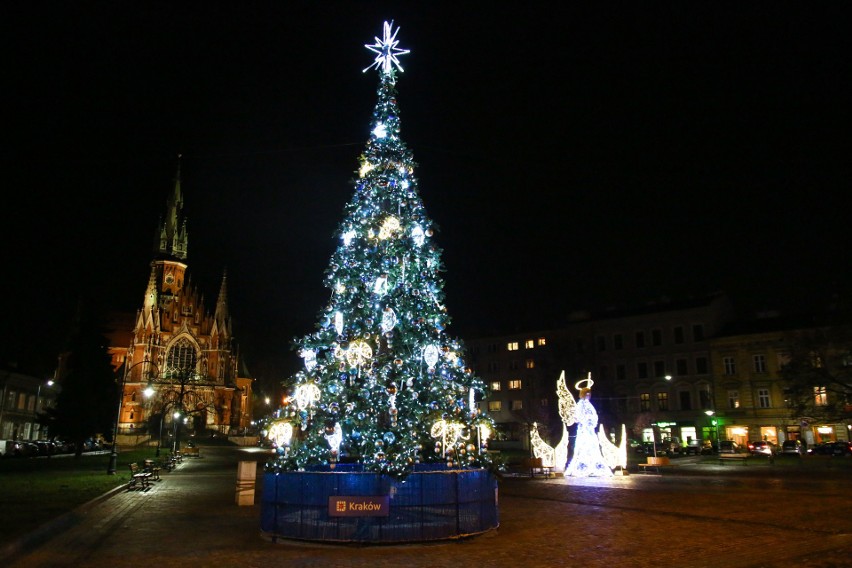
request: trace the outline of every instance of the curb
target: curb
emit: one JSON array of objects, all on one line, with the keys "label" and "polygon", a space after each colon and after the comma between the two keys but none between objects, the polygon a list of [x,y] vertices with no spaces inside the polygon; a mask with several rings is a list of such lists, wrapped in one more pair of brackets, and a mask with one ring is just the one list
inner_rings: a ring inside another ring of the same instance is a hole
[{"label": "curb", "polygon": [[0,562],[6,564],[20,553],[34,547],[47,534],[53,535],[66,530],[78,522],[89,510],[118,493],[126,490],[128,485],[126,483],[116,487],[68,512],[63,514],[56,518],[43,524],[31,532],[21,536],[0,549]]}]

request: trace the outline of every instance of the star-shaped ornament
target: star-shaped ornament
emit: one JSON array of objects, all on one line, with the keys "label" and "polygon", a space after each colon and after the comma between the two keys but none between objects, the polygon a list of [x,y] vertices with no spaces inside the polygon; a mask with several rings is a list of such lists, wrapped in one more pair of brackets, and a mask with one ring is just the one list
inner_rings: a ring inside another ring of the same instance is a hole
[{"label": "star-shaped ornament", "polygon": [[392,70],[395,65],[400,71],[404,71],[399,62],[397,56],[407,54],[411,51],[397,48],[399,42],[396,38],[399,28],[393,31],[393,23],[385,21],[383,28],[383,39],[375,38],[375,44],[365,44],[366,48],[377,54],[373,63],[362,71],[365,72],[373,67],[388,75]]}]

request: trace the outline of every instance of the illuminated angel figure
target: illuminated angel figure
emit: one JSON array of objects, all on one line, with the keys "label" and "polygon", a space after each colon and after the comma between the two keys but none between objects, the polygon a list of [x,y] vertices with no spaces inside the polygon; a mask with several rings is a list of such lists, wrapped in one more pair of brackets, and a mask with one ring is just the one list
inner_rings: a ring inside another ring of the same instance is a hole
[{"label": "illuminated angel figure", "polygon": [[627,452],[626,427],[622,423],[621,442],[620,447],[613,444],[607,437],[603,425],[601,424],[598,431],[598,437],[604,459],[609,466],[614,470],[618,468],[625,470],[627,466]]},{"label": "illuminated angel figure", "polygon": [[591,387],[593,383],[590,373],[588,378],[575,384],[575,388],[579,389],[579,399],[573,409],[573,418],[577,425],[576,441],[572,458],[564,473],[565,476],[585,477],[592,476],[611,477],[613,473],[611,468],[604,460],[596,430],[598,422],[598,415],[591,402]]}]

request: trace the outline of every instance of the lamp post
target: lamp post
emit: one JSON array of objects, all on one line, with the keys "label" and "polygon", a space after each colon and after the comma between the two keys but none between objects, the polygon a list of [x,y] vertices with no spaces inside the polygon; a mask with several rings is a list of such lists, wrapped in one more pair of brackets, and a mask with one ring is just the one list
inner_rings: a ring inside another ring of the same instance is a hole
[{"label": "lamp post", "polygon": [[714,417],[716,411],[712,410],[706,410],[705,413],[711,419],[711,423],[714,427],[715,431],[716,444],[717,450],[718,453],[720,440],[719,441],[718,423],[718,419]]},{"label": "lamp post", "polygon": [[[42,383],[40,382],[38,386],[35,408],[36,417],[41,410],[42,410],[43,406],[41,403],[41,399],[40,395],[42,388]],[[47,387],[51,387],[55,384],[52,379],[48,379],[45,384]],[[44,439],[42,434],[40,429],[38,435],[39,439]]]},{"label": "lamp post", "polygon": [[121,414],[121,410],[123,405],[124,389],[128,375],[131,373],[132,369],[139,365],[147,364],[157,369],[156,365],[146,359],[129,366],[123,374],[119,390],[119,398],[116,419],[114,425],[114,429],[112,441],[112,445],[108,467],[107,475],[115,475],[117,463],[117,438]]}]

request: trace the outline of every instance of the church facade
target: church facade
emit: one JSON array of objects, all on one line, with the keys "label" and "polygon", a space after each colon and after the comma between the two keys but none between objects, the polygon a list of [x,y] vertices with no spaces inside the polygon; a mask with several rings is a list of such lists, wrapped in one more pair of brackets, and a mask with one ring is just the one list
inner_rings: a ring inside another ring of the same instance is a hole
[{"label": "church facade", "polygon": [[113,321],[110,352],[113,365],[123,385],[117,432],[124,442],[139,443],[143,437],[151,440],[188,431],[197,436],[230,435],[246,431],[252,420],[252,379],[242,376],[237,348],[232,333],[232,323],[227,300],[227,274],[223,273],[218,295],[212,311],[207,308],[203,295],[192,281],[187,261],[188,243],[187,223],[184,212],[179,168],[173,189],[167,201],[166,212],[156,231],[153,257],[141,307],[131,322]]}]

